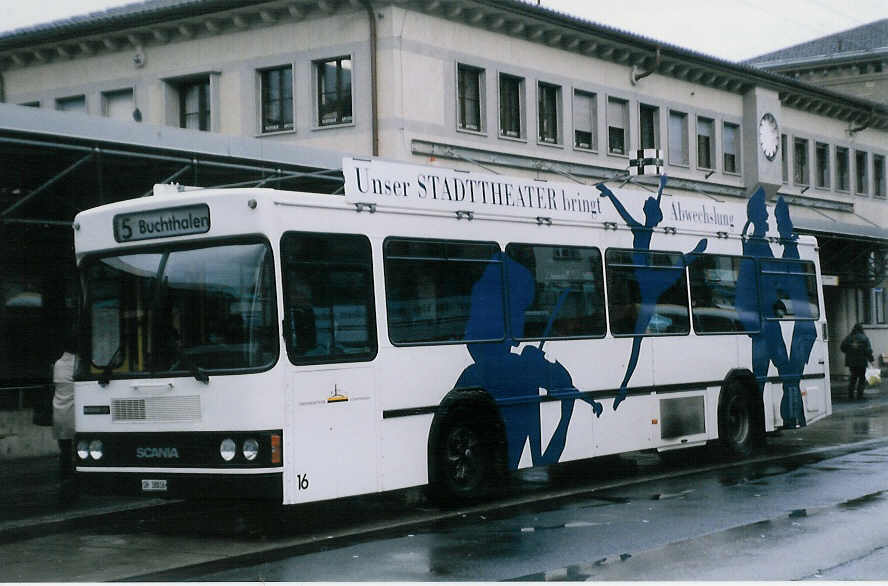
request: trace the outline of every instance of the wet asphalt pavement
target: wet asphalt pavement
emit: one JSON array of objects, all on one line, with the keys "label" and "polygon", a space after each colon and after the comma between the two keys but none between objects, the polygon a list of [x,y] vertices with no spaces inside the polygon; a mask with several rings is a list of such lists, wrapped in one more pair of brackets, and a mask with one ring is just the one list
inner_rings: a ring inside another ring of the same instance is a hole
[{"label": "wet asphalt pavement", "polygon": [[[201,575],[200,580],[414,581],[463,580],[790,580],[812,578],[888,579],[888,567],[877,564],[888,547],[888,529],[884,522],[888,508],[888,446],[821,459],[804,458],[724,468],[598,490],[589,495],[506,511],[478,511],[398,536]],[[865,574],[861,562],[873,565]]]},{"label": "wet asphalt pavement", "polygon": [[[651,453],[543,471],[521,473],[514,493],[496,502],[459,511],[442,511],[420,501],[414,493],[376,496],[286,510],[227,505],[197,506],[159,501],[83,496],[74,504],[59,504],[55,458],[0,461],[0,581],[203,580],[377,580],[557,580],[888,579],[888,529],[881,528],[888,512],[888,421],[888,386],[867,391],[868,402],[851,402],[834,393],[834,416],[803,430],[771,438],[765,455],[753,462],[731,466],[706,458],[684,468],[667,468]],[[768,457],[792,452],[806,454],[774,461]]]}]

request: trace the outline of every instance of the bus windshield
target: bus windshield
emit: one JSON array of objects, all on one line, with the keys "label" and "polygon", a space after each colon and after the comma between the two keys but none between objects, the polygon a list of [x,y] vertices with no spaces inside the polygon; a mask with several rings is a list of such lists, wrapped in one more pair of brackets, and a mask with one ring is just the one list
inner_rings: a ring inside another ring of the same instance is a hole
[{"label": "bus windshield", "polygon": [[84,323],[87,341],[82,349],[88,360],[81,360],[79,378],[141,377],[191,374],[201,378],[205,372],[256,370],[270,367],[277,359],[278,343],[273,262],[269,244],[262,242],[239,242],[184,249],[154,249],[148,252],[94,258],[87,261],[83,270],[86,305]]}]

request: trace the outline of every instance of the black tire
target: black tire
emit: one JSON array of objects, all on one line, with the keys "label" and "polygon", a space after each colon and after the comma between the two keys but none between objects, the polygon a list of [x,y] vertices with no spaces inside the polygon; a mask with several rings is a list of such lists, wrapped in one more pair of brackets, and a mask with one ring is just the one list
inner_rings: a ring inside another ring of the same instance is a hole
[{"label": "black tire", "polygon": [[760,416],[757,412],[756,405],[748,388],[740,380],[734,379],[727,383],[722,391],[719,403],[719,438],[723,447],[731,457],[740,458],[747,457],[753,454],[760,445],[763,434],[763,428]]},{"label": "black tire", "polygon": [[440,426],[434,455],[435,479],[434,493],[438,500],[447,503],[461,503],[479,500],[490,493],[497,475],[494,445],[491,439],[491,433],[465,409],[458,409],[449,414]]}]

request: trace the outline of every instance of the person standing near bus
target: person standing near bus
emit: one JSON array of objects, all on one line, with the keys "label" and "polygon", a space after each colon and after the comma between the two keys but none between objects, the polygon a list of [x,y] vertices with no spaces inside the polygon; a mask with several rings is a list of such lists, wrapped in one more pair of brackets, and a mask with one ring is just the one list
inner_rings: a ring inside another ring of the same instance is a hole
[{"label": "person standing near bus", "polygon": [[53,371],[54,394],[53,399],[53,434],[59,445],[60,499],[63,503],[75,499],[77,491],[75,482],[73,441],[74,435],[74,389],[73,378],[76,362],[74,335],[68,334],[65,339],[63,354],[54,362]]},{"label": "person standing near bus", "polygon": [[850,371],[850,376],[848,390],[850,400],[855,400],[855,394],[858,400],[863,400],[863,391],[866,385],[865,370],[868,364],[874,360],[871,344],[864,332],[861,323],[856,323],[851,331],[841,344],[841,349],[845,356],[845,363]]}]

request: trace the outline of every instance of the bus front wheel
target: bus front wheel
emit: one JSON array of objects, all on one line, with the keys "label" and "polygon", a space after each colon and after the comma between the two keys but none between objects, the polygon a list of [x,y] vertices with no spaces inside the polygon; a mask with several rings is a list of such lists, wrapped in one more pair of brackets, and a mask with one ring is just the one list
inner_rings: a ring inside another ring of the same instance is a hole
[{"label": "bus front wheel", "polygon": [[732,457],[746,457],[751,455],[761,442],[762,434],[762,428],[760,418],[756,416],[755,404],[748,389],[738,380],[734,379],[728,382],[723,390],[719,405],[719,438],[723,446]]}]

